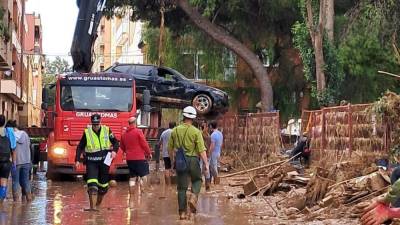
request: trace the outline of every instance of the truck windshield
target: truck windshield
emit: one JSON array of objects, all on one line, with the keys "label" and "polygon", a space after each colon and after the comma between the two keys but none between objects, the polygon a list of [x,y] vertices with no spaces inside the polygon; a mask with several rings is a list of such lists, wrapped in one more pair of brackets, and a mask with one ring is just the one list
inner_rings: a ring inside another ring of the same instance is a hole
[{"label": "truck windshield", "polygon": [[61,108],[66,111],[117,111],[126,112],[131,111],[132,107],[132,89],[129,87],[101,86],[72,86],[66,85],[61,87]]}]

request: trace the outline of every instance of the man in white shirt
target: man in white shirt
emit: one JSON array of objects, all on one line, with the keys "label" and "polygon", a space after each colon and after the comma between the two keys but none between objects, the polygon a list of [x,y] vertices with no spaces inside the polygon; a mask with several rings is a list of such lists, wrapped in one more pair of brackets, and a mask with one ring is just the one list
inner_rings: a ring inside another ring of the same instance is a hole
[{"label": "man in white shirt", "polygon": [[171,178],[170,180],[172,166],[171,157],[169,156],[168,149],[168,142],[171,135],[172,130],[176,125],[176,123],[174,122],[170,122],[169,124],[169,128],[162,133],[160,137],[159,143],[161,151],[162,151],[162,155],[164,163],[165,171],[164,173],[165,179],[166,184],[169,185],[171,184]]}]

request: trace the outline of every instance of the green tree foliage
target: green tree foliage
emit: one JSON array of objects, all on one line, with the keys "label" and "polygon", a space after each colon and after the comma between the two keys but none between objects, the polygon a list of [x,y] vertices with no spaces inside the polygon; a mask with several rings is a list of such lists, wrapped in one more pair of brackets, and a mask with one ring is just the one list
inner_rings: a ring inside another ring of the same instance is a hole
[{"label": "green tree foliage", "polygon": [[[339,44],[339,56],[344,63],[344,69],[346,73],[345,81],[341,94],[342,98],[355,103],[360,103],[371,102],[375,100],[383,93],[387,90],[399,91],[399,82],[390,77],[376,73],[378,70],[382,70],[396,73],[400,72],[400,66],[396,60],[392,45],[393,41],[392,37],[399,33],[400,9],[400,2],[395,0],[383,1],[369,1],[363,0],[357,5],[349,11],[349,26],[344,29],[342,36],[342,40]],[[396,43],[399,43],[399,39],[397,39]]]},{"label": "green tree foliage", "polygon": [[[217,80],[224,80],[224,68],[228,66],[230,62],[226,62],[228,57],[227,50],[221,46],[215,45],[203,34],[197,31],[194,31],[181,36],[174,37],[172,33],[168,28],[166,32],[165,59],[165,65],[176,69],[189,78],[194,78],[194,72],[195,68],[194,63],[194,56],[197,52],[199,56],[200,79]],[[159,29],[146,26],[143,33],[143,38],[147,45],[147,55],[149,62],[155,64],[158,59],[158,45],[157,45],[159,34]]]},{"label": "green tree foliage", "polygon": [[[285,0],[281,1],[269,0],[262,1],[254,0],[236,0],[232,1],[222,0],[193,0],[191,5],[196,5],[199,11],[211,21],[226,30],[259,56],[265,63],[267,54],[270,65],[280,63],[281,52],[292,47],[290,42],[291,26],[299,17],[296,0]],[[163,1],[166,3],[165,26],[168,27],[166,48],[165,65],[175,68],[190,77],[194,70],[193,63],[193,55],[183,55],[182,52],[190,52],[201,51],[204,53],[200,56],[201,78],[221,80],[226,72],[233,82],[234,81],[227,68],[235,65],[233,55],[222,46],[216,43],[193,27],[187,17],[180,9],[170,5],[171,1]],[[111,0],[108,4],[107,16],[115,15],[115,11],[119,12],[124,11],[124,5],[133,5],[132,20],[148,21],[148,25],[144,33],[144,38],[147,43],[150,62],[155,63],[158,58],[158,28],[160,24],[160,1],[145,1],[135,0],[131,1]],[[274,100],[275,107],[286,96],[276,92],[274,86],[274,96],[278,98]],[[281,70],[286,81],[292,71],[287,69]],[[259,96],[255,95],[254,103],[259,101]],[[287,90],[291,94],[295,89]],[[234,100],[238,97],[230,95]],[[281,63],[279,67],[286,67]],[[286,84],[282,83],[282,87]]]},{"label": "green tree foliage", "polygon": [[[399,83],[392,78],[377,73],[378,70],[382,70],[396,72],[400,71],[392,46],[393,36],[399,32],[399,8],[400,2],[393,0],[386,1],[382,0],[370,1],[366,0],[356,1],[336,1],[335,9],[336,13],[335,22],[335,42],[333,46],[324,40],[324,55],[326,62],[327,82],[328,88],[326,92],[323,96],[317,96],[315,86],[315,70],[314,53],[311,47],[310,40],[307,28],[303,21],[297,22],[293,27],[293,40],[297,49],[300,51],[304,66],[304,75],[307,81],[311,83],[313,96],[319,100],[320,105],[325,105],[331,103],[337,103],[343,99],[348,100],[353,103],[362,103],[371,102],[377,99],[381,94],[387,90],[399,90]],[[304,1],[300,0],[300,6],[304,5]],[[304,17],[305,9],[301,7]]]},{"label": "green tree foliage", "polygon": [[48,105],[54,105],[55,95],[55,89],[53,85],[56,81],[56,76],[63,73],[71,71],[71,67],[68,62],[68,61],[57,56],[54,60],[50,61],[49,59],[46,59],[46,63],[45,74],[44,74],[42,79],[42,83],[44,87],[49,88],[48,95]]},{"label": "green tree foliage", "polygon": [[60,74],[71,71],[71,67],[68,62],[68,61],[58,56],[53,60],[51,61],[48,59],[46,59],[46,74],[51,74],[55,75]]},{"label": "green tree foliage", "polygon": [[[306,17],[305,0],[299,0],[299,6],[303,19],[295,23],[292,29],[294,35],[293,40],[295,46],[300,52],[303,63],[303,70],[305,78],[311,85],[311,93],[313,98],[317,101],[319,106],[326,106],[336,104],[340,101],[340,91],[344,76],[342,62],[338,54],[338,50],[336,44],[328,42],[326,34],[324,35],[323,44],[323,48],[325,64],[325,72],[327,88],[324,92],[317,94],[316,73],[316,68],[314,50],[312,46],[309,31],[306,24]],[[312,6],[317,13],[319,6],[319,1],[312,1]],[[318,15],[314,15],[314,24],[318,19]]]}]

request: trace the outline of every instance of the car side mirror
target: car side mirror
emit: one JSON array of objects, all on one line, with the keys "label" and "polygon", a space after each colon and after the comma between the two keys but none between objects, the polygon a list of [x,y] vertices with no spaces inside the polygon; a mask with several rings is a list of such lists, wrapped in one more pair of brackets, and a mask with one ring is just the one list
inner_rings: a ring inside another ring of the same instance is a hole
[{"label": "car side mirror", "polygon": [[42,90],[42,100],[41,109],[46,110],[47,110],[48,104],[48,89],[45,87],[43,87]]}]

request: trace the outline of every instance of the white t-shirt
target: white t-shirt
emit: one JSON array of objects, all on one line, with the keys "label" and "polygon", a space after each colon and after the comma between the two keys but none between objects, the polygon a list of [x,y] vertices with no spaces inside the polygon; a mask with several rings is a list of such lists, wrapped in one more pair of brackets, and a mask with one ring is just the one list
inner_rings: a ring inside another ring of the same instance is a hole
[{"label": "white t-shirt", "polygon": [[164,131],[163,132],[160,137],[160,142],[162,142],[162,156],[163,158],[168,157],[169,157],[168,148],[168,142],[172,132],[172,129],[168,129]]}]

